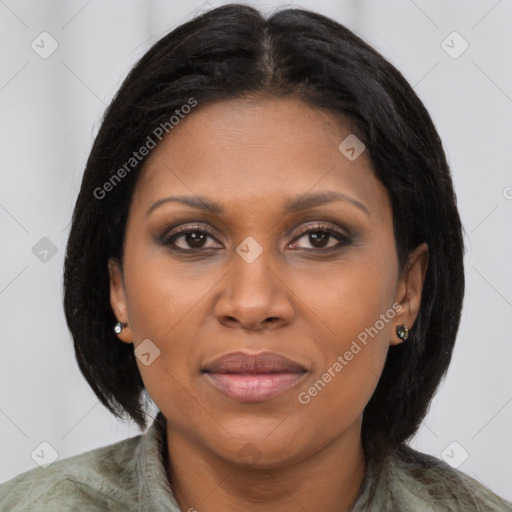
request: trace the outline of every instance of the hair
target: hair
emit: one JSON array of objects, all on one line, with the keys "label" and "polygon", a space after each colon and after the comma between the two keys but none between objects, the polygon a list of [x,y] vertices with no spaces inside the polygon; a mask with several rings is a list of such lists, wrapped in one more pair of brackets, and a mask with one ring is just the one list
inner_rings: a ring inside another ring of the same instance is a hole
[{"label": "hair", "polygon": [[108,258],[114,258],[122,263],[123,243],[129,206],[145,157],[113,184],[106,199],[96,192],[133,157],[133,151],[143,146],[157,126],[168,121],[170,116],[193,98],[200,107],[208,102],[262,95],[279,98],[292,97],[350,120],[368,152],[375,174],[388,190],[392,207],[395,242],[400,270],[405,268],[409,252],[423,242],[429,246],[429,262],[422,294],[421,308],[407,342],[390,347],[380,380],[363,413],[362,438],[367,456],[379,459],[416,433],[436,389],[448,368],[460,319],[464,290],[463,235],[448,165],[439,137],[427,110],[400,72],[375,50],[343,25],[319,14],[301,9],[280,10],[267,17],[252,7],[232,4],[208,11],[176,28],[154,44],[132,68],[107,110],[88,159],[73,215],[64,268],[64,309],[81,371],[101,402],[118,418],[129,416],[143,429],[147,423],[147,396],[131,345],[119,341],[112,330],[116,320],[109,302]]}]

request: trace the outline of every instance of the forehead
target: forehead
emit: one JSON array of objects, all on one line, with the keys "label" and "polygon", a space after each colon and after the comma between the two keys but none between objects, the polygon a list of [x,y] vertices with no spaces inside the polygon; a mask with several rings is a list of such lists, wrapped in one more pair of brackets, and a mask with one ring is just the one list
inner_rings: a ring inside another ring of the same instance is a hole
[{"label": "forehead", "polygon": [[314,107],[294,98],[244,98],[201,105],[179,122],[147,158],[137,185],[134,197],[135,206],[147,207],[165,195],[183,194],[213,197],[222,202],[243,207],[266,208],[269,202],[277,203],[288,197],[313,191],[335,190],[347,194],[377,210],[390,208],[385,188],[376,177],[366,150],[354,160],[349,160],[339,147],[349,136],[354,137],[350,120]]}]

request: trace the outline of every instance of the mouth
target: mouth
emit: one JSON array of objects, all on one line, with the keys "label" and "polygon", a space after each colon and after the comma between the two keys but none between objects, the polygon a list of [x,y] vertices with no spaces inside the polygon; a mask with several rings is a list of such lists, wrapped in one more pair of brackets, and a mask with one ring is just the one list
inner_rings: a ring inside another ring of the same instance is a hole
[{"label": "mouth", "polygon": [[307,373],[307,369],[299,363],[276,353],[266,352],[254,355],[244,352],[235,352],[223,356],[205,365],[201,370],[205,375],[207,379],[215,388],[236,401],[247,402],[256,402],[269,400],[283,393],[298,384]]}]

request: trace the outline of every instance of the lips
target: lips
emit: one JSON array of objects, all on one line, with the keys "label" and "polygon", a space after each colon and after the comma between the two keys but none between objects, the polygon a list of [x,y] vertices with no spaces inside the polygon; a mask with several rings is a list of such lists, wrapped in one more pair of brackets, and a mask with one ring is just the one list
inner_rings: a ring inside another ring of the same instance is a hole
[{"label": "lips", "polygon": [[304,365],[276,353],[268,352],[257,354],[250,354],[246,352],[234,352],[220,357],[204,365],[202,371],[210,383],[220,391],[234,400],[246,402],[253,402],[269,400],[283,393],[300,382],[308,371]]},{"label": "lips", "polygon": [[240,351],[231,353],[218,358],[204,366],[202,370],[211,373],[254,373],[258,374],[273,373],[302,373],[307,369],[300,364],[279,354],[270,352],[266,352],[255,355]]}]

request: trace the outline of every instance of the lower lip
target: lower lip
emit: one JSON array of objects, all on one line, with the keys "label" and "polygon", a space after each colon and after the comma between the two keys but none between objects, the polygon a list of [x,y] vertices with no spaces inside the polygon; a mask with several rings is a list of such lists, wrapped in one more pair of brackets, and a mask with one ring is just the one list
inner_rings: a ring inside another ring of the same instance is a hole
[{"label": "lower lip", "polygon": [[281,394],[296,385],[304,377],[305,373],[292,373],[246,374],[224,373],[206,373],[210,382],[221,391],[233,399],[238,401],[249,402],[255,402],[269,400]]}]

